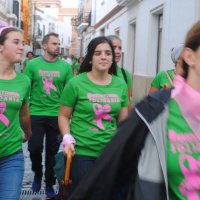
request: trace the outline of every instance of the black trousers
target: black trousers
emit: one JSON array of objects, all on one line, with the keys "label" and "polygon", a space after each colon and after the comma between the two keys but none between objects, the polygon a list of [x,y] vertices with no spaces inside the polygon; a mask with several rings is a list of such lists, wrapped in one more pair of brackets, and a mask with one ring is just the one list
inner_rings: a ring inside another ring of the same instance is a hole
[{"label": "black trousers", "polygon": [[61,140],[61,136],[58,127],[58,117],[40,116],[31,116],[32,135],[28,143],[28,149],[30,153],[30,158],[32,162],[32,169],[35,173],[35,178],[38,179],[42,179],[43,172],[42,167],[43,169],[42,162],[42,156],[43,148],[44,136],[46,136],[45,147],[45,181],[47,186],[51,186],[54,185],[56,180],[53,167],[54,167],[55,163],[55,155],[58,151]]},{"label": "black trousers", "polygon": [[75,189],[78,185],[82,179],[84,179],[85,176],[87,176],[88,172],[89,174],[94,165],[96,160],[96,158],[90,157],[88,156],[74,155],[72,160],[70,173],[70,177],[72,181],[72,185],[71,192],[75,190]]}]

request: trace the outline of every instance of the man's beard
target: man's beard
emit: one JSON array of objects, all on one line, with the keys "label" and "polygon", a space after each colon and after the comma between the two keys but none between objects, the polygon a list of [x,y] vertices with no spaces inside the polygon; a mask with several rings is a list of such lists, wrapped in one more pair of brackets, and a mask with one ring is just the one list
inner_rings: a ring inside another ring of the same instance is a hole
[{"label": "man's beard", "polygon": [[59,56],[59,51],[57,52],[53,52],[49,50],[47,50],[47,52],[50,56],[54,57],[54,58]]}]

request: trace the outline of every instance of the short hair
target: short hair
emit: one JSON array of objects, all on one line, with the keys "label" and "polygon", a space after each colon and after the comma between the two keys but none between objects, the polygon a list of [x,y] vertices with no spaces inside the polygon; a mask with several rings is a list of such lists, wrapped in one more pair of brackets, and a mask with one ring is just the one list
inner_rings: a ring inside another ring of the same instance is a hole
[{"label": "short hair", "polygon": [[34,55],[35,54],[31,51],[29,51],[26,53],[26,57],[28,57],[28,54],[32,54],[33,57]]},{"label": "short hair", "polygon": [[[194,24],[188,32],[185,40],[185,44],[184,46],[193,50],[194,51],[196,51],[200,45],[200,21],[198,21],[198,22]],[[189,66],[184,60],[183,58],[183,68],[184,74],[182,75],[186,78],[187,78],[189,70]]]},{"label": "short hair", "polygon": [[47,34],[43,37],[42,44],[47,44],[49,40],[50,37],[53,36],[59,38],[59,34],[52,32]]},{"label": "short hair", "polygon": [[115,35],[108,35],[107,38],[113,42],[113,40],[119,40],[121,43],[121,40],[119,36]]},{"label": "short hair", "polygon": [[79,57],[78,60],[79,64],[81,60],[84,60],[84,57]]},{"label": "short hair", "polygon": [[177,61],[181,54],[183,50],[184,45],[183,44],[179,44],[177,45],[171,49],[171,58],[174,64],[176,65]]},{"label": "short hair", "polygon": [[14,32],[18,32],[22,33],[22,30],[21,30],[16,27],[13,27],[10,26],[6,27],[1,27],[0,30],[1,34],[0,32],[0,43],[2,46],[7,38],[7,34],[14,31]]},{"label": "short hair", "polygon": [[92,58],[93,56],[96,48],[99,44],[103,44],[106,43],[110,46],[113,58],[112,59],[112,64],[109,70],[109,74],[115,74],[116,76],[116,70],[115,55],[113,46],[111,42],[107,37],[103,36],[99,36],[91,40],[87,48],[87,52],[83,61],[83,62],[80,67],[79,72],[79,73],[88,72],[92,70],[92,62],[91,64]]}]

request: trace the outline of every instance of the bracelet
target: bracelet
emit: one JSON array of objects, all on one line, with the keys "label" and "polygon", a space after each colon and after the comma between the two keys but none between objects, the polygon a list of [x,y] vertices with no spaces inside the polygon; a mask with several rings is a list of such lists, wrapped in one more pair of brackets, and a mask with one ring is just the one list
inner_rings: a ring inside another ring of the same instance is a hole
[{"label": "bracelet", "polygon": [[63,139],[63,147],[68,146],[66,145],[71,144],[75,145],[76,143],[76,142],[72,135],[68,133],[66,134],[64,134]]}]

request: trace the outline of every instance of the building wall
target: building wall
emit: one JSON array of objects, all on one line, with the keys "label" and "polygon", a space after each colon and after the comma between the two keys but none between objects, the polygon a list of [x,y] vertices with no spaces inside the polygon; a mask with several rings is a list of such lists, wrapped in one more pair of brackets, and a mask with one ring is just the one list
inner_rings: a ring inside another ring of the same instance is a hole
[{"label": "building wall", "polygon": [[[161,13],[163,15],[162,30],[162,37],[160,43],[160,56],[159,71],[169,69],[174,67],[170,56],[170,52],[171,48],[180,43],[183,43],[186,34],[188,30],[192,25],[198,18],[198,12],[196,12],[196,7],[199,6],[196,0],[187,1],[187,0],[176,1],[172,0],[148,0],[140,2],[136,5],[129,6],[128,11],[128,22],[134,21],[136,25],[135,46],[134,54],[130,55],[126,54],[127,59],[125,59],[125,62],[129,68],[133,76],[133,94],[134,92],[133,101],[136,102],[140,100],[140,99],[148,93],[151,81],[155,76],[157,72],[156,68],[158,56],[157,52],[158,42],[158,36],[156,32],[158,31],[158,18]],[[128,36],[127,41],[130,40],[131,35],[130,32],[130,24],[128,27]],[[133,61],[131,64],[129,57],[134,57]],[[131,48],[127,46],[126,49],[126,53]]]},{"label": "building wall", "polygon": [[[13,1],[0,0],[0,20],[6,22],[11,25],[14,26],[16,26],[17,18],[18,17],[14,14],[13,13]],[[19,7],[20,10],[20,5]],[[18,3],[20,4],[20,2]],[[19,12],[20,14],[20,11]],[[20,15],[19,16],[20,18]]]},{"label": "building wall", "polygon": [[[59,0],[52,0],[44,1],[38,0],[34,1],[32,0],[31,9],[32,7],[32,18],[31,29],[32,29],[30,37],[33,42],[34,36],[35,34],[36,41],[40,43],[44,35],[48,34],[50,32],[55,32],[59,34],[59,37],[61,45],[61,54],[65,55],[66,54],[72,54],[77,55],[78,47],[78,42],[76,34],[71,25],[71,18],[75,16],[78,12],[77,8],[65,8],[61,7],[61,1]],[[41,49],[40,51],[35,52],[38,54],[42,53]],[[38,33],[38,26],[40,30]]]},{"label": "building wall", "polygon": [[116,6],[117,6],[117,2],[114,0],[92,0],[92,5],[93,15],[92,19],[93,17],[92,23],[94,24],[101,20],[104,16],[110,12],[110,10]]},{"label": "building wall", "polygon": [[72,27],[71,19],[78,14],[78,9],[76,8],[63,8],[59,10],[59,22],[60,20],[59,32],[62,39],[61,39],[65,50],[64,54],[68,55],[68,56],[72,54],[75,55],[79,54],[78,53],[78,48],[79,44],[78,42],[76,30]]}]

